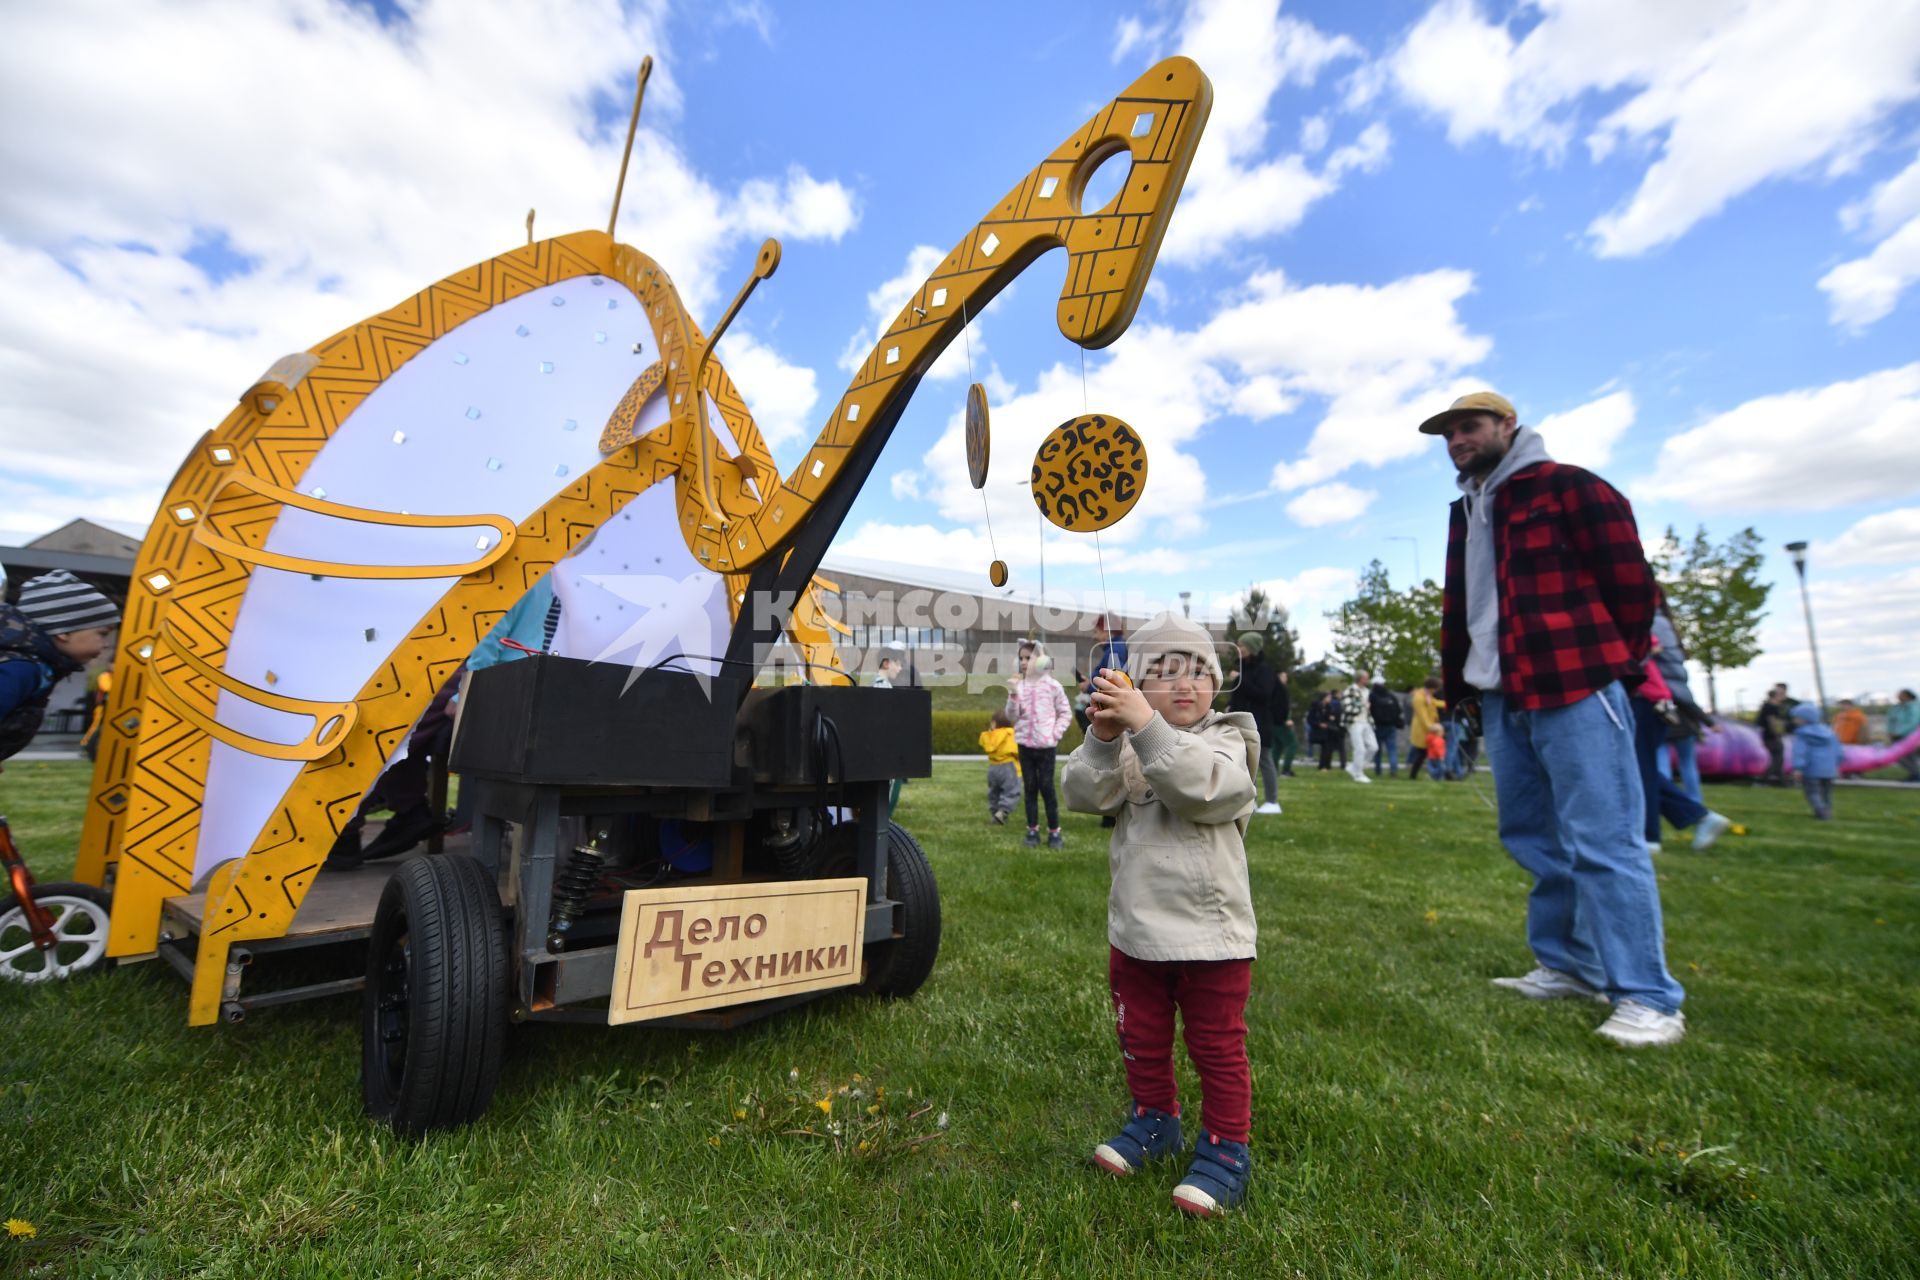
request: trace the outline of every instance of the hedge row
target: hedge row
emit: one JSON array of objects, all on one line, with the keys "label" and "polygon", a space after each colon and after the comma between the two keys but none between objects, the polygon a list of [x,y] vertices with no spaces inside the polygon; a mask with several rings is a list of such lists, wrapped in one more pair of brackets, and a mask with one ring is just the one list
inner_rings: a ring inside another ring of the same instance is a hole
[{"label": "hedge row", "polygon": [[[988,728],[989,713],[967,710],[936,710],[932,711],[932,750],[935,755],[982,755],[979,744],[979,735]],[[1082,739],[1078,724],[1070,726],[1058,749],[1062,756],[1074,749]]]}]

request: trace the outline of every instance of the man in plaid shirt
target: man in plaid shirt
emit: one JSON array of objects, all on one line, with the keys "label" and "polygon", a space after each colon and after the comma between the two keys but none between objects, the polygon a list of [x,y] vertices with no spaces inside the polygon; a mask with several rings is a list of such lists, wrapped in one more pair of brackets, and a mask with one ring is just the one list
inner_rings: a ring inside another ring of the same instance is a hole
[{"label": "man in plaid shirt", "polygon": [[1496,984],[1533,999],[1584,998],[1614,1005],[1598,1034],[1629,1047],[1675,1043],[1684,1036],[1683,990],[1666,969],[1659,891],[1644,837],[1644,807],[1627,688],[1642,680],[1658,593],[1627,500],[1607,483],[1584,469],[1552,462],[1538,433],[1519,424],[1511,403],[1490,391],[1463,396],[1419,428],[1445,438],[1463,495],[1451,508],[1441,642],[1445,699],[1454,710],[1478,700],[1499,802],[1500,837],[1511,856],[1534,876],[1526,929],[1538,966],[1524,977],[1495,979]]}]

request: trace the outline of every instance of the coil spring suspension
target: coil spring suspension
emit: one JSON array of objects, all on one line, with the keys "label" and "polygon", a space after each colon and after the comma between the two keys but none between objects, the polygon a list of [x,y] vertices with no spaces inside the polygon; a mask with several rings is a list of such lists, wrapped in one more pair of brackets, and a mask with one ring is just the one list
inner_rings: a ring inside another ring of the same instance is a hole
[{"label": "coil spring suspension", "polygon": [[549,928],[548,949],[556,952],[562,949],[575,920],[580,914],[597,881],[606,856],[599,846],[609,833],[603,830],[596,833],[587,844],[574,847],[564,869],[555,877]]}]

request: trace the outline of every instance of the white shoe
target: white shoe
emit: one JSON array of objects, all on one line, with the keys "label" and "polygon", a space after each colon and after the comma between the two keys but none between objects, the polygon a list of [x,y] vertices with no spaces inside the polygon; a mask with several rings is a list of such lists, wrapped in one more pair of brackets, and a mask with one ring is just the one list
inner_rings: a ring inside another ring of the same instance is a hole
[{"label": "white shoe", "polygon": [[1356,782],[1370,785],[1372,779],[1364,773],[1356,773],[1351,775]]},{"label": "white shoe", "polygon": [[1697,852],[1706,851],[1724,834],[1732,827],[1731,820],[1715,812],[1710,813],[1696,825],[1692,841],[1692,849]]},{"label": "white shoe", "polygon": [[1630,999],[1623,999],[1616,1005],[1612,1014],[1595,1032],[1621,1046],[1632,1048],[1671,1045],[1680,1041],[1685,1036],[1685,1018],[1681,1013],[1665,1013]]},{"label": "white shoe", "polygon": [[1520,977],[1506,977],[1491,979],[1494,985],[1515,991],[1530,999],[1541,1000],[1572,998],[1587,999],[1606,1004],[1607,998],[1600,991],[1574,976],[1541,966]]},{"label": "white shoe", "polygon": [[1257,814],[1277,815],[1282,813],[1282,808],[1277,802],[1269,801],[1258,806],[1254,812]]},{"label": "white shoe", "polygon": [[1644,843],[1648,854],[1659,854],[1663,852],[1663,848],[1661,842],[1657,841],[1649,841]]}]

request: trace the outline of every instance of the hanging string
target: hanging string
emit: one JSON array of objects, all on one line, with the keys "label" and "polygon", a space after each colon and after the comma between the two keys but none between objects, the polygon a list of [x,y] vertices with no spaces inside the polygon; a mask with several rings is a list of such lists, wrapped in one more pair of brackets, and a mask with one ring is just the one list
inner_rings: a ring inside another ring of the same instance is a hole
[{"label": "hanging string", "polygon": [[[1104,571],[1104,555],[1099,530],[1095,528],[1096,560],[1100,579],[1103,613],[1109,637],[1115,632],[1117,619],[1112,615]],[[1086,351],[1083,346],[1080,350],[1081,376],[1083,395],[1083,416],[1090,416],[1086,368]],[[1105,657],[1110,661],[1112,656],[1112,642],[1110,637]],[[1089,672],[1089,678],[1095,673]]]},{"label": "hanging string", "polygon": [[[966,300],[962,298],[963,327],[963,341],[966,353],[969,389],[973,385],[974,381],[970,347],[970,323],[967,312]],[[984,519],[989,538],[992,560],[998,562],[997,543],[992,531],[990,506],[983,484],[980,490],[982,498]]]}]

